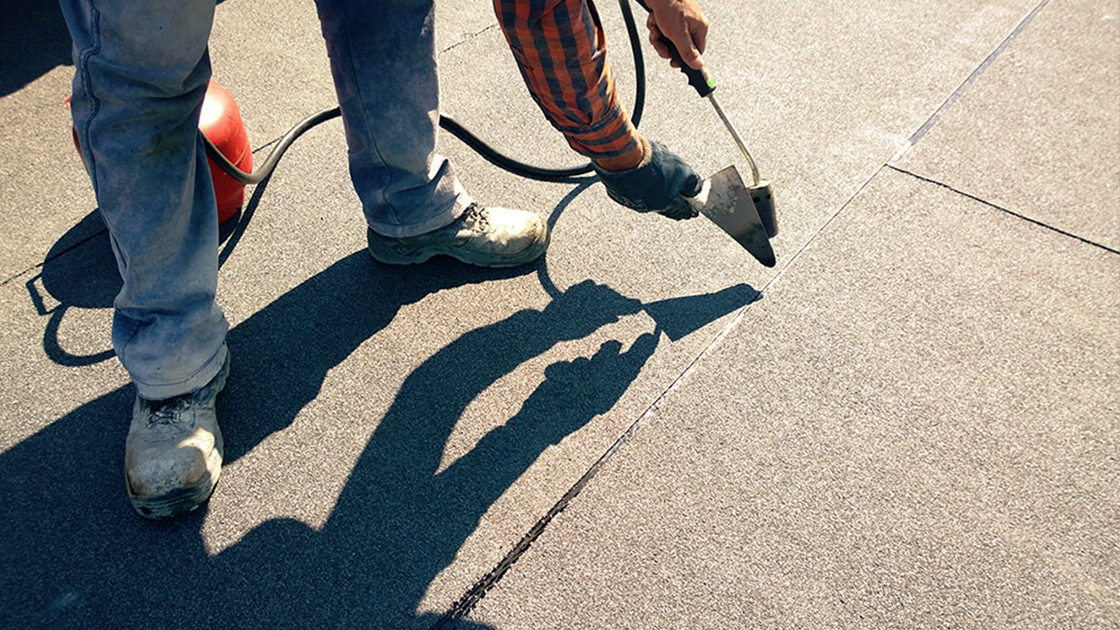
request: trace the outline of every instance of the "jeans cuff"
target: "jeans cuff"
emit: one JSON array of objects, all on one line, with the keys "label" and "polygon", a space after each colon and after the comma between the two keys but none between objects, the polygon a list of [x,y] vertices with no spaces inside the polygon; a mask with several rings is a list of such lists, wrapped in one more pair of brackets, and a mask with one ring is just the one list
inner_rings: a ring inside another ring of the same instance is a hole
[{"label": "jeans cuff", "polygon": [[460,217],[474,201],[465,191],[461,191],[450,208],[420,223],[409,225],[395,225],[370,222],[369,227],[375,232],[380,235],[392,238],[407,238],[421,235],[437,230],[450,224]]},{"label": "jeans cuff", "polygon": [[199,369],[194,375],[178,383],[162,384],[153,384],[141,383],[133,378],[133,382],[136,387],[141,398],[148,400],[162,400],[196,391],[207,385],[221,370],[228,354],[228,347],[224,342],[216,354]]}]

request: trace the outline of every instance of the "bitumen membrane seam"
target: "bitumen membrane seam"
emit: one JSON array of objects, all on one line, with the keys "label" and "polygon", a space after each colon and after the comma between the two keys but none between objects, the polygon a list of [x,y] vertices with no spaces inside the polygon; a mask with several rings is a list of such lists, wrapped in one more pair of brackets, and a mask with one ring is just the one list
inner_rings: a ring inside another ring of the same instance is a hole
[{"label": "bitumen membrane seam", "polygon": [[[263,192],[268,183],[268,177],[255,186],[247,187],[248,199],[238,213],[231,226],[232,231],[228,237],[222,240],[226,242],[221,252],[219,266],[229,255],[233,247],[247,227],[253,211],[259,199],[258,191]],[[91,241],[100,237],[108,231],[103,227],[68,247],[59,250],[48,256],[42,261],[16,273],[0,281],[0,288],[36,270],[41,269],[50,262],[78,249]],[[283,138],[283,134],[252,150],[255,158]]]},{"label": "bitumen membrane seam", "polygon": [[[257,184],[246,186],[247,199],[233,219],[219,227],[222,234],[220,238],[219,269],[223,264],[246,231],[263,194],[271,178],[270,175]],[[0,288],[26,275],[42,268],[51,262],[81,247],[105,234],[108,229],[103,227],[68,247],[59,250],[46,257],[43,261],[16,273],[9,277],[0,281]],[[283,138],[283,134],[252,150],[255,159]]]},{"label": "bitumen membrane seam", "polygon": [[107,228],[103,228],[81,240],[71,246],[61,250],[38,263],[21,271],[15,273],[10,277],[0,281],[0,287],[3,287],[10,283],[42,268],[50,262],[78,248],[95,239],[107,231]]},{"label": "bitumen membrane seam", "polygon": [[506,573],[540,536],[555,517],[565,510],[592,480],[637,433],[646,419],[654,412],[660,408],[661,404],[698,366],[737,326],[754,300],[738,310],[735,316],[692,361],[654,400],[607,450],[530,529],[496,566],[479,580],[462,596],[452,606],[430,629],[443,630],[454,627],[452,624],[468,615],[482,598],[497,584]]},{"label": "bitumen membrane seam", "polygon": [[[466,617],[488,592],[493,589],[507,572],[543,533],[553,519],[567,508],[593,479],[636,434],[646,419],[659,408],[661,404],[719,345],[739,324],[755,300],[739,308],[735,316],[689,364],[628,427],[607,450],[531,528],[503,558],[465,593],[431,626],[431,630],[449,630],[460,620]],[[884,163],[821,225],[763,286],[757,293],[763,294],[800,256],[885,168]]]},{"label": "bitumen membrane seam", "polygon": [[[446,630],[468,615],[487,592],[494,588],[505,574],[542,534],[554,518],[567,508],[598,473],[636,434],[645,419],[658,409],[662,401],[679,386],[698,366],[739,324],[754,301],[739,309],[735,316],[696,357],[655,399],[608,449],[530,529],[493,569],[488,572],[454,603],[448,611],[432,626],[430,630]],[[788,259],[775,274],[768,279],[758,293],[763,295],[767,288],[780,278],[800,256],[864,190],[874,179],[882,173],[887,164],[882,164],[856,190]]]},{"label": "bitumen membrane seam", "polygon": [[1086,244],[1097,247],[1114,254],[1120,254],[1120,250],[1115,249],[1103,244],[1093,241],[1038,220],[993,203],[944,183],[915,173],[888,163],[886,167],[896,172],[910,176],[927,183],[933,184],[1002,212],[1044,228],[1074,239]]}]

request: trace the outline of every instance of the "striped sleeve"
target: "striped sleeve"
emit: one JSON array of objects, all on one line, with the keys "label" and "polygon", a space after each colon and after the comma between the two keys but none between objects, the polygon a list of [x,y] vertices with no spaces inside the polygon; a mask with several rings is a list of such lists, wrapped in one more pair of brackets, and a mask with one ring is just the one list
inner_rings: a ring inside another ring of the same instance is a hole
[{"label": "striped sleeve", "polygon": [[572,148],[584,156],[595,158],[619,157],[640,147],[639,136],[615,94],[613,75],[606,56],[606,45],[598,14],[591,0],[493,0],[497,16],[524,79],[533,97],[553,126],[563,134]]}]

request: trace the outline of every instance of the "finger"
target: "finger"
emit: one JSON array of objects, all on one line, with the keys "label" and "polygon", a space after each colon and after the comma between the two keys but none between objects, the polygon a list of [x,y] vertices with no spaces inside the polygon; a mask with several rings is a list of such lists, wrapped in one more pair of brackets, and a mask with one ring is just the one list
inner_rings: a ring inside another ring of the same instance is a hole
[{"label": "finger", "polygon": [[666,40],[659,38],[655,40],[651,36],[651,43],[653,46],[659,57],[670,61],[670,66],[674,68],[679,68],[680,64],[673,58],[668,46],[664,43]]},{"label": "finger", "polygon": [[675,220],[684,220],[693,218],[698,216],[698,211],[689,203],[683,198],[679,198],[672,205],[658,212],[662,215]]},{"label": "finger", "polygon": [[707,24],[701,24],[695,28],[692,33],[692,40],[696,48],[700,54],[704,53],[706,49],[707,36],[709,28]]},{"label": "finger", "polygon": [[[650,32],[650,40],[659,56],[666,59],[672,59],[672,55],[664,42],[671,42],[677,50],[682,61],[689,66],[695,69],[701,69],[703,65],[701,53],[690,29],[699,30],[701,34],[701,40],[706,44],[707,27],[704,23],[690,24],[683,20],[670,20],[667,24],[662,24],[657,21],[655,14],[651,13],[647,18],[647,27]],[[679,68],[680,64],[673,60],[672,67]]]},{"label": "finger", "polygon": [[656,22],[652,13],[647,17],[647,28],[649,32],[648,37],[649,41],[654,48],[659,57],[666,59],[670,59],[671,55],[668,48],[664,42],[664,37]]},{"label": "finger", "polygon": [[701,53],[694,44],[693,39],[687,35],[674,41],[680,54],[682,60],[685,64],[694,69],[699,70],[703,68],[703,63]]}]

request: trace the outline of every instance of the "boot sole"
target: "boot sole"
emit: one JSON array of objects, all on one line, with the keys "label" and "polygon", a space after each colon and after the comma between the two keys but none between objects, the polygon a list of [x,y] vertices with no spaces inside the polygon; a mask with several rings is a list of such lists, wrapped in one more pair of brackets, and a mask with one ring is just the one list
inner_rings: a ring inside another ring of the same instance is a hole
[{"label": "boot sole", "polygon": [[158,497],[139,497],[132,494],[130,488],[129,497],[132,505],[138,514],[147,519],[158,520],[167,519],[191,512],[196,509],[208,500],[216,486],[220,473],[219,467],[219,473],[210,477],[202,483],[193,487],[178,489]]}]

